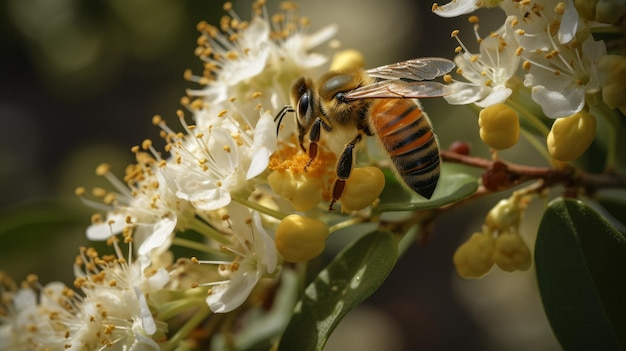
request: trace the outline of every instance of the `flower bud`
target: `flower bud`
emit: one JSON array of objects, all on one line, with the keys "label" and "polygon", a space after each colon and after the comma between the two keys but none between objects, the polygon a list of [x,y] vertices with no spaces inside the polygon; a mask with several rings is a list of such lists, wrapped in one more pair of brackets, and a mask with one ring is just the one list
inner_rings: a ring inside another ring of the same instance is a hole
[{"label": "flower bud", "polygon": [[479,278],[488,272],[493,267],[494,238],[489,235],[481,233],[474,233],[469,240],[462,244],[456,251],[453,257],[453,261],[459,276],[463,278]]},{"label": "flower bud", "polygon": [[338,52],[334,55],[330,69],[332,71],[336,71],[348,69],[353,68],[364,68],[364,59],[362,55],[359,51],[352,49],[346,49]]},{"label": "flower bud", "polygon": [[275,244],[278,251],[287,262],[300,262],[309,260],[321,254],[325,248],[325,242],[329,234],[329,228],[327,224],[318,220],[309,218],[294,214],[284,218],[279,225],[275,234]]},{"label": "flower bud", "polygon": [[570,116],[557,119],[553,124],[550,132],[547,138],[548,151],[553,158],[559,161],[572,161],[580,157],[591,144],[595,136],[596,126],[595,117],[584,109]]},{"label": "flower bud", "polygon": [[490,232],[501,232],[515,230],[518,228],[521,220],[522,210],[518,204],[519,199],[513,195],[510,199],[502,199],[488,213],[485,220],[485,224]]},{"label": "flower bud", "polygon": [[520,131],[518,115],[517,112],[505,104],[495,104],[483,109],[479,114],[480,137],[483,142],[492,148],[498,150],[506,149],[516,144],[518,140]]},{"label": "flower bud", "polygon": [[598,66],[598,70],[601,77],[602,85],[602,99],[609,108],[614,109],[620,106],[626,106],[626,57],[619,55],[605,55],[600,58]]},{"label": "flower bud", "polygon": [[531,254],[529,249],[520,236],[517,234],[506,232],[498,236],[495,240],[495,249],[493,257],[493,260],[500,269],[510,272],[517,270],[527,270],[531,264]]},{"label": "flower bud", "polygon": [[320,178],[311,177],[304,173],[295,173],[288,171],[273,171],[268,177],[268,182],[273,191],[290,202],[296,211],[307,211],[313,209],[322,199],[323,184]]},{"label": "flower bud", "polygon": [[385,183],[384,175],[380,169],[376,167],[364,167],[353,169],[349,177],[346,181],[345,189],[340,199],[343,209],[347,211],[361,210],[374,202],[383,190]]}]

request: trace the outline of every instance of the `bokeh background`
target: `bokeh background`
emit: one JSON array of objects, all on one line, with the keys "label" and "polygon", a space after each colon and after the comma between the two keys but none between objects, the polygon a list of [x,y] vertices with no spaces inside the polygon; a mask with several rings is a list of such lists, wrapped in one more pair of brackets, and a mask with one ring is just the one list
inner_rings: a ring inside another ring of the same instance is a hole
[{"label": "bokeh background", "polygon": [[[91,244],[83,237],[92,210],[84,207],[73,193],[76,186],[90,187],[107,184],[93,174],[97,164],[109,162],[118,176],[133,159],[130,148],[147,138],[158,139],[158,130],[149,122],[155,113],[172,119],[186,88],[195,87],[182,78],[184,69],[201,70],[200,62],[194,55],[197,22],[217,23],[223,14],[221,1],[207,0],[5,0],[0,3],[0,36],[2,59],[0,73],[0,268],[19,280],[35,272],[44,283],[55,280],[73,281],[71,267],[78,246]],[[363,306],[350,313],[329,342],[328,350],[553,350],[558,348],[542,313],[533,272],[505,274],[495,270],[480,281],[463,281],[455,276],[451,258],[456,247],[481,225],[486,213],[500,197],[490,197],[446,214],[438,221],[427,244],[415,244],[400,261],[384,285]],[[421,56],[453,57],[457,43],[449,36],[452,29],[462,29],[460,36],[470,48],[476,48],[472,26],[465,18],[443,19],[431,13],[432,2],[413,0],[361,1],[360,0],[301,2],[299,12],[312,20],[312,30],[337,22],[341,48],[356,48],[364,54],[368,68]],[[422,101],[444,148],[459,139],[469,142],[473,154],[489,157],[489,151],[479,140],[476,114],[468,107],[448,107],[442,99]],[[512,150],[501,155],[534,165],[537,156],[523,141]],[[496,11],[479,11],[483,37],[503,22]],[[531,246],[537,223],[532,206],[521,229]],[[251,0],[233,2],[235,10],[244,19],[249,19]],[[269,1],[270,10],[279,6],[277,1]]]}]

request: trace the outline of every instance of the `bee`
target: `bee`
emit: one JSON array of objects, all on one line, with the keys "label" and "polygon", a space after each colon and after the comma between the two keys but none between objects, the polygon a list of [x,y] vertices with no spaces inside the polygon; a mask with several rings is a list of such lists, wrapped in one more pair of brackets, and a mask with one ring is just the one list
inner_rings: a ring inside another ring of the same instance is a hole
[{"label": "bee", "polygon": [[[447,86],[432,80],[451,71],[456,66],[450,59],[434,58],[419,58],[366,70],[362,69],[352,69],[326,72],[315,84],[309,77],[301,77],[292,85],[291,96],[296,106],[287,105],[276,115],[277,133],[285,114],[295,112],[300,149],[309,154],[308,166],[316,158],[321,132],[332,133],[337,130],[356,130],[356,136],[344,146],[336,165],[336,178],[332,186],[329,211],[342,194],[352,169],[355,147],[366,136],[376,136],[389,156],[397,174],[408,188],[430,200],[437,185],[440,173],[440,159],[438,141],[428,118],[415,99],[422,98],[440,97],[450,93]],[[304,146],[308,137],[308,150]]]}]

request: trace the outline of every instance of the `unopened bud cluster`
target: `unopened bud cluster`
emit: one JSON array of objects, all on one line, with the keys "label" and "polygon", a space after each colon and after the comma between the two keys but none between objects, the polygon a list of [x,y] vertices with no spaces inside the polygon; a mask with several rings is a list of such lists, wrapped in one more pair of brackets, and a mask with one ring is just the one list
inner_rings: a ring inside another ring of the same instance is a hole
[{"label": "unopened bud cluster", "polygon": [[486,217],[482,232],[476,232],[464,243],[457,249],[453,257],[453,261],[459,276],[463,278],[479,278],[488,273],[495,263],[501,269],[508,272],[519,270],[527,270],[531,264],[531,254],[528,247],[519,234],[518,230],[522,215],[528,203],[528,198],[515,192],[510,198],[501,200],[496,206],[492,208]]}]

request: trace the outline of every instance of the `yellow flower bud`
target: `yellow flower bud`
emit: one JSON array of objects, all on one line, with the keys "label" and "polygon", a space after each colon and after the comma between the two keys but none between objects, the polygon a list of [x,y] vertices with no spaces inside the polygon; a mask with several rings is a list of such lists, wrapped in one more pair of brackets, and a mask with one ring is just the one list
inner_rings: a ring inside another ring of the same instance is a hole
[{"label": "yellow flower bud", "polygon": [[268,177],[268,182],[273,191],[290,202],[296,211],[307,211],[313,209],[322,199],[323,184],[320,178],[312,177],[305,173],[294,173],[290,171],[273,171]]},{"label": "yellow flower bud", "polygon": [[500,150],[506,149],[516,144],[518,140],[520,131],[519,120],[517,112],[505,104],[495,104],[481,110],[479,114],[480,139],[493,149]]},{"label": "yellow flower bud", "polygon": [[602,97],[607,106],[613,109],[622,106],[626,106],[626,57],[619,55],[605,55],[600,58],[598,69],[603,78],[602,93]]},{"label": "yellow flower bud", "polygon": [[487,273],[493,267],[494,238],[489,235],[481,233],[474,233],[470,238],[457,249],[453,257],[453,261],[459,276],[463,278],[479,278]]},{"label": "yellow flower bud", "polygon": [[547,138],[548,151],[553,158],[559,161],[572,161],[580,157],[591,144],[595,136],[596,126],[596,121],[594,116],[584,109],[579,112],[570,116],[557,119],[553,124],[550,132]]},{"label": "yellow flower bud", "polygon": [[359,51],[352,49],[347,49],[336,53],[333,58],[330,70],[336,71],[348,69],[353,68],[364,68],[364,59],[362,55]]},{"label": "yellow flower bud", "polygon": [[347,211],[360,210],[366,207],[375,201],[383,190],[385,183],[384,175],[380,169],[376,167],[363,167],[353,169],[349,177],[346,181],[345,189],[340,199],[343,209]]},{"label": "yellow flower bud", "polygon": [[325,248],[325,242],[329,234],[329,228],[327,224],[318,220],[309,218],[294,214],[284,218],[279,225],[275,234],[275,244],[278,251],[287,262],[300,262],[309,260],[321,254]]},{"label": "yellow flower bud", "polygon": [[499,201],[497,205],[492,208],[487,215],[485,220],[485,224],[489,230],[489,232],[499,232],[511,230],[511,228],[518,228],[519,226],[522,214],[522,208],[519,207],[515,197],[510,198],[512,199],[503,199]]},{"label": "yellow flower bud", "polygon": [[529,249],[520,236],[516,234],[506,232],[498,236],[495,241],[495,251],[493,256],[493,260],[502,270],[510,272],[517,270],[527,270],[531,264],[531,254]]}]

